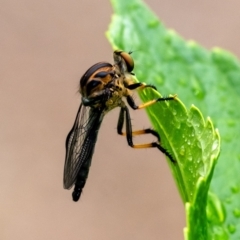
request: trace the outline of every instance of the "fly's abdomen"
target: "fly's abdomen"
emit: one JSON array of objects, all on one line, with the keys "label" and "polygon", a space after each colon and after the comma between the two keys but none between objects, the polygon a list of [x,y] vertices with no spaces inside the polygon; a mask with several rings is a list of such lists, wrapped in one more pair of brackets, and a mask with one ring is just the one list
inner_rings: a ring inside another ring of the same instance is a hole
[{"label": "fly's abdomen", "polygon": [[82,192],[82,188],[84,187],[86,181],[82,181],[81,183],[81,187],[80,185],[75,185],[74,191],[73,191],[72,195],[73,201],[77,202],[78,201],[80,197]]},{"label": "fly's abdomen", "polygon": [[83,187],[84,188],[88,175],[91,163],[91,157],[89,157],[83,164],[77,176],[77,180],[76,180],[74,189],[72,195],[73,201],[77,202],[81,195]]}]

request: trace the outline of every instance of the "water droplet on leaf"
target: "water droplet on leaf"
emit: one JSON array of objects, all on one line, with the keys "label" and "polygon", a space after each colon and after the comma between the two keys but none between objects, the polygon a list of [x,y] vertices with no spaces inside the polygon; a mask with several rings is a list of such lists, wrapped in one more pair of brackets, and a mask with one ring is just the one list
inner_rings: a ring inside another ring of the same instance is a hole
[{"label": "water droplet on leaf", "polygon": [[183,146],[181,146],[180,151],[179,150],[180,155],[184,156],[185,154],[185,147]]}]

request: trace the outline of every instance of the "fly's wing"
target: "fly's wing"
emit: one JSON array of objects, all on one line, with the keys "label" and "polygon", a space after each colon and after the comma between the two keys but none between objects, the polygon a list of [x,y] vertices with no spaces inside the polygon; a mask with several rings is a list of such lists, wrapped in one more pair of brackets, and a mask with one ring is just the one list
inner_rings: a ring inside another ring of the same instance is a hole
[{"label": "fly's wing", "polygon": [[89,116],[89,111],[86,107],[81,104],[78,110],[76,118],[74,124],[72,128],[68,134],[66,140],[66,153],[64,171],[64,188],[68,189],[72,187],[76,178],[78,171],[79,170],[82,163],[78,156],[79,156],[79,152],[81,148],[82,142],[84,141],[86,134],[86,129],[85,129],[88,122]]},{"label": "fly's wing", "polygon": [[93,138],[93,143],[86,140],[90,137],[87,135],[92,134],[95,128],[97,132],[101,122],[102,116],[101,112],[97,111],[91,111],[90,107],[86,107],[82,104],[81,104],[78,111],[74,124],[66,139],[66,153],[64,171],[64,188],[69,189],[72,187],[76,180],[79,171],[84,161],[92,159],[85,159],[88,158],[92,158],[92,156],[97,136],[97,133],[95,138],[95,142]]}]

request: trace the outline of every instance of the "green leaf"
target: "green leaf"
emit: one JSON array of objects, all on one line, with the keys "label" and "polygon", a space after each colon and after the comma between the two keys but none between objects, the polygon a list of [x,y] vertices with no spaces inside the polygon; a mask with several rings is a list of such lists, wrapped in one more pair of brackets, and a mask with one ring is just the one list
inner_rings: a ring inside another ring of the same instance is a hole
[{"label": "green leaf", "polygon": [[[184,202],[192,202],[196,191],[197,183],[200,177],[206,179],[211,176],[211,172],[217,156],[219,152],[219,137],[217,132],[216,134],[209,118],[208,118],[206,123],[199,111],[194,105],[188,111],[180,100],[174,100],[164,103],[162,102],[155,104],[146,109],[155,130],[157,130],[160,134],[162,143],[166,149],[168,149],[178,164],[170,164],[174,176],[181,195]],[[144,102],[161,97],[159,93],[152,90],[146,90],[141,96]],[[208,181],[207,191],[209,186],[210,180]]]},{"label": "green leaf", "polygon": [[[240,111],[236,111],[239,104],[240,88],[240,62],[231,54],[218,48],[208,51],[193,41],[185,41],[172,30],[168,30],[148,8],[141,0],[112,0],[113,7],[115,12],[107,35],[114,49],[133,50],[133,55],[135,62],[135,72],[138,79],[155,85],[162,94],[176,94],[187,106],[188,111],[179,100],[159,103],[149,108],[148,112],[154,128],[160,133],[163,146],[167,148],[177,160],[177,165],[170,164],[170,166],[183,199],[186,204],[187,226],[184,231],[185,239],[240,239],[240,173],[240,150],[237,138],[240,131]],[[202,115],[192,104],[199,107],[205,116],[211,116],[222,137],[221,146],[221,153],[213,176],[213,169],[219,150],[219,135],[214,130],[209,118],[204,122]],[[159,96],[158,93],[148,90],[141,95],[142,99],[146,101]],[[206,198],[212,174],[213,178],[210,187],[211,192]],[[207,210],[205,215],[206,202]],[[199,130],[195,127],[199,125]]]}]

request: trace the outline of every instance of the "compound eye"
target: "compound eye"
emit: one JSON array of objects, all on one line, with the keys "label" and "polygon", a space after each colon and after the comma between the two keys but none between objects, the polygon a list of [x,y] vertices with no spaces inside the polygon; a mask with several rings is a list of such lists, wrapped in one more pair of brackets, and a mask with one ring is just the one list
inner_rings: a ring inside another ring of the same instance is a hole
[{"label": "compound eye", "polygon": [[129,53],[125,52],[121,52],[120,54],[121,56],[124,60],[125,61],[128,72],[129,72],[131,73],[134,68],[134,61],[130,54],[131,54],[131,52]]}]

